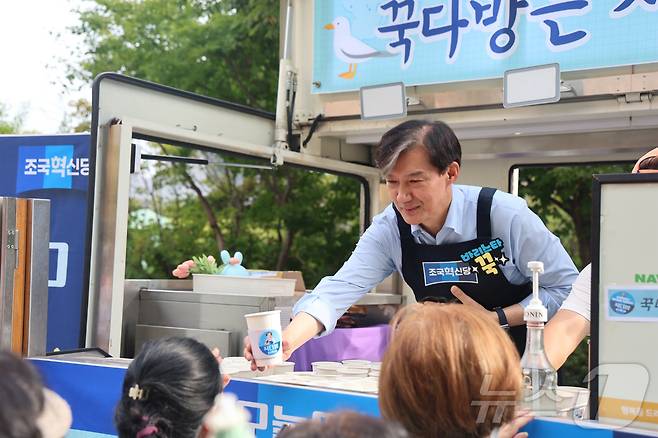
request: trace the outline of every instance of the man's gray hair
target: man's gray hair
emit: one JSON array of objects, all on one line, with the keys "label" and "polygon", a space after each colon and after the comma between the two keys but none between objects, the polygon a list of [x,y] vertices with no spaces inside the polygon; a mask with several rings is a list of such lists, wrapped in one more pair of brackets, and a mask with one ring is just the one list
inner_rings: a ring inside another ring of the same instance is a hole
[{"label": "man's gray hair", "polygon": [[390,173],[403,152],[415,146],[422,146],[427,149],[431,163],[441,173],[445,172],[448,166],[453,162],[461,163],[461,147],[457,138],[449,126],[439,121],[434,122],[419,120],[410,120],[394,127],[385,133],[382,137],[376,151],[375,160],[377,165],[382,171],[385,176]]}]

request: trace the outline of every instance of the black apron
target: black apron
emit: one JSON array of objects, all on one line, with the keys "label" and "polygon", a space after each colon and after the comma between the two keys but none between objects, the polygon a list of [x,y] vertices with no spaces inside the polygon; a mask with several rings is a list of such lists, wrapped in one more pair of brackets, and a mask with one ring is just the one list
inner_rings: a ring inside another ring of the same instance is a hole
[{"label": "black apron", "polygon": [[[489,311],[499,307],[505,307],[518,303],[532,293],[532,286],[531,282],[520,285],[511,284],[504,275],[500,267],[512,261],[507,258],[502,240],[491,235],[491,221],[490,216],[492,201],[496,188],[482,188],[479,194],[477,208],[477,238],[469,241],[451,244],[429,245],[416,243],[411,233],[411,226],[406,223],[394,205],[401,242],[402,258],[402,274],[406,283],[411,287],[418,301],[426,300],[451,301],[456,300],[449,290],[454,284]],[[522,325],[509,328],[509,332],[521,356],[525,348],[526,326]]]}]

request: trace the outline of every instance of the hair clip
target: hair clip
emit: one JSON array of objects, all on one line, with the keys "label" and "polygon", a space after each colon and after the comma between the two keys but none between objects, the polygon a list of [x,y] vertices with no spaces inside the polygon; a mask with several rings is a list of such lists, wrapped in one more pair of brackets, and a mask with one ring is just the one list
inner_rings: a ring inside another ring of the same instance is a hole
[{"label": "hair clip", "polygon": [[144,389],[141,389],[138,384],[134,384],[134,385],[130,387],[128,393],[128,397],[132,398],[134,400],[141,400],[145,397],[145,393]]}]

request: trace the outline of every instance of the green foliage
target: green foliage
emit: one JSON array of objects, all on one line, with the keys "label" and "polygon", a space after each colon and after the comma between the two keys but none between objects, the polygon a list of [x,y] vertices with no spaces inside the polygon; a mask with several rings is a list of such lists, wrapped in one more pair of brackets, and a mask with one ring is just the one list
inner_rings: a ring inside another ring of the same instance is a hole
[{"label": "green foliage", "polygon": [[21,118],[17,117],[13,120],[8,120],[7,111],[6,106],[0,103],[0,134],[14,134],[20,132],[21,122]]},{"label": "green foliage", "polygon": [[[158,152],[176,155],[188,155],[206,158],[212,163],[203,167],[157,162],[144,163],[141,173],[152,174],[151,178],[135,176],[132,184],[135,194],[131,200],[128,239],[127,278],[161,278],[169,276],[173,266],[195,254],[218,254],[223,248],[233,252],[239,250],[244,254],[244,266],[250,269],[285,270],[302,270],[307,286],[314,286],[323,276],[335,272],[349,255],[359,235],[359,211],[360,183],[354,179],[285,166],[270,170],[220,166],[224,162],[236,162],[236,157],[163,145]],[[260,160],[240,158],[240,163],[263,164]],[[198,190],[210,209],[205,209],[194,187]]]},{"label": "green foliage", "polygon": [[[130,278],[168,278],[174,266],[196,254],[218,254],[223,248],[244,253],[246,267],[256,269],[303,270],[307,285],[312,286],[323,276],[335,272],[353,248],[359,233],[360,184],[354,180],[286,166],[270,171],[210,165],[204,168],[160,163],[148,163],[148,176],[134,176],[130,211],[126,276]],[[270,110],[275,108],[279,50],[279,0],[142,0],[97,0],[79,11],[80,24],[71,30],[83,36],[85,56],[81,65],[70,65],[70,79],[86,81],[105,71],[117,72],[209,96]],[[207,157],[213,162],[258,162],[166,145],[156,145],[153,153]]]},{"label": "green foliage", "polygon": [[278,62],[278,0],[237,0],[229,1],[189,0],[95,0],[92,7],[79,9],[80,24],[70,29],[83,37],[84,45],[80,53],[88,53],[80,65],[69,65],[69,79],[89,82],[101,72],[113,71],[209,96],[270,110],[275,108]]},{"label": "green foliage", "polygon": [[91,102],[84,98],[82,98],[69,102],[70,112],[66,114],[60,125],[59,132],[72,132],[79,133],[91,131]]},{"label": "green foliage", "polygon": [[522,168],[519,180],[519,196],[524,197],[533,211],[539,215],[553,233],[559,236],[564,246],[572,257],[577,267],[581,269],[590,262],[591,218],[592,192],[592,175],[602,173],[624,173],[629,171],[630,167],[619,164],[608,164],[606,165],[580,166],[562,166],[550,168],[542,167],[534,167]]},{"label": "green foliage", "polygon": [[[550,230],[559,238],[579,269],[590,263],[591,217],[593,174],[614,173],[627,173],[632,166],[620,164],[602,164],[587,166],[526,167],[520,169],[519,182],[519,195],[525,198],[532,210],[538,214]],[[588,371],[588,339],[585,339],[560,369],[560,385],[587,386],[582,382]]]},{"label": "green foliage", "polygon": [[210,257],[204,254],[200,256],[193,256],[194,266],[190,270],[191,273],[206,274],[216,274],[221,270],[218,266],[214,257]]}]

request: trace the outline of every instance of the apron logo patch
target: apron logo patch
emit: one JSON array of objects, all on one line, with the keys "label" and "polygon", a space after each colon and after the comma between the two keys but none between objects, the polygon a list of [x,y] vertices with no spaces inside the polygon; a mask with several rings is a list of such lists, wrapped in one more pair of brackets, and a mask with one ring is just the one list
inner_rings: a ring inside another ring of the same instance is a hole
[{"label": "apron logo patch", "polygon": [[502,249],[503,249],[504,245],[501,239],[496,238],[492,240],[487,244],[481,244],[477,247],[467,251],[460,255],[461,261],[474,263],[471,269],[476,269],[480,268],[485,274],[494,275],[499,275],[499,270],[497,265],[504,266],[509,260],[505,255]]},{"label": "apron logo patch", "polygon": [[448,261],[446,262],[422,262],[425,286],[442,283],[478,283],[477,269],[472,268],[468,263],[461,261]]}]

